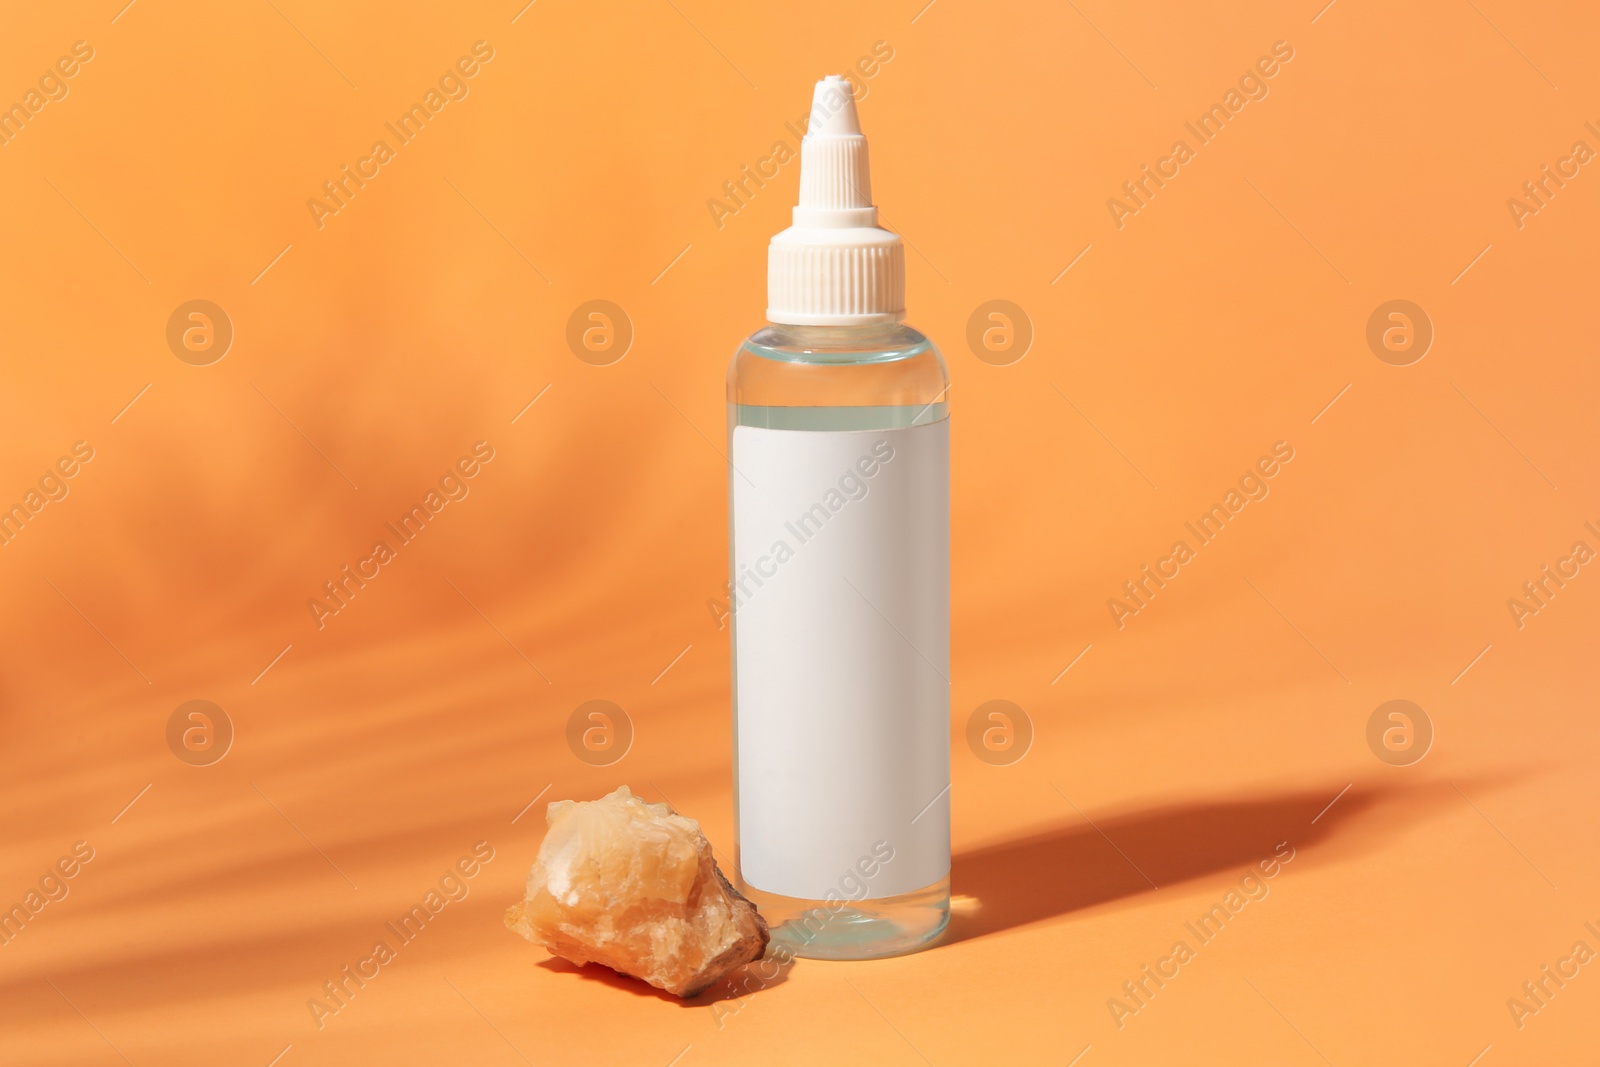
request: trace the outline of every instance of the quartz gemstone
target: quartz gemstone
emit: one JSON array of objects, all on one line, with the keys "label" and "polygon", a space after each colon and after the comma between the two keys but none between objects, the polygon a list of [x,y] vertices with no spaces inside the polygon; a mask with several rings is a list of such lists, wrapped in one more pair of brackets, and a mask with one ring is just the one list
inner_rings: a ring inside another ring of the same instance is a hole
[{"label": "quartz gemstone", "polygon": [[506,926],[556,955],[580,965],[598,963],[684,998],[700,993],[734,969],[761,957],[769,941],[768,926],[753,904],[732,887],[716,865],[711,846],[696,820],[677,814],[668,804],[644,802],[624,786],[597,801],[556,801],[547,806],[547,832],[527,881],[525,899],[506,911]]}]

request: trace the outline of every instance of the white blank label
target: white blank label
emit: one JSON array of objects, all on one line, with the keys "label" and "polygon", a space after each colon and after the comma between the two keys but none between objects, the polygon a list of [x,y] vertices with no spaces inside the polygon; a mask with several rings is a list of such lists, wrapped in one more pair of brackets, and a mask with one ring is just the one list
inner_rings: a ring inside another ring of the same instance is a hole
[{"label": "white blank label", "polygon": [[740,864],[745,881],[763,891],[804,899],[885,897],[922,889],[949,871],[949,559],[948,420],[922,426],[880,431],[806,431],[737,426],[732,433],[733,494],[735,732]]}]

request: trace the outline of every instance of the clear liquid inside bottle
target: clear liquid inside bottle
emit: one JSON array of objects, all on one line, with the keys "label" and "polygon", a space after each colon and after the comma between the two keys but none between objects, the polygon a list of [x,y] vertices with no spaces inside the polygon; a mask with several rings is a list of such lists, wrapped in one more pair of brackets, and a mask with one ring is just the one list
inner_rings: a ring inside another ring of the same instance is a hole
[{"label": "clear liquid inside bottle", "polygon": [[[728,375],[729,455],[735,426],[818,431],[860,431],[901,429],[947,420],[949,377],[937,348],[922,333],[901,323],[857,327],[769,325],[750,337],[735,352]],[[900,895],[840,901],[791,897],[768,892],[746,883],[740,861],[737,887],[757,905],[771,926],[775,948],[796,956],[825,959],[869,959],[911,952],[931,944],[947,927],[949,916],[949,877]],[[732,642],[738,647],[738,613],[734,613]],[[735,813],[740,777],[735,759]],[[738,720],[735,703],[734,729],[736,753]],[[948,692],[941,715],[948,721]],[[737,703],[737,677],[732,692]]]}]

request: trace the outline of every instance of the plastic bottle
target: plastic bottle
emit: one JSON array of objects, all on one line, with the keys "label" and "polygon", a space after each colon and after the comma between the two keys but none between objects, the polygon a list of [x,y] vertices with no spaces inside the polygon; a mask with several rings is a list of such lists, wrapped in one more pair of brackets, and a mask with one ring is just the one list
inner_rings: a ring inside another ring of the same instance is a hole
[{"label": "plastic bottle", "polygon": [[769,323],[738,347],[728,375],[735,780],[739,883],[772,924],[775,943],[795,955],[837,959],[871,958],[907,952],[930,943],[947,925],[949,894],[949,493],[947,373],[939,352],[904,317],[904,251],[900,237],[879,227],[870,192],[868,157],[849,81],[832,75],[818,83],[801,155],[800,198],[791,227],[772,239],[769,254]]}]

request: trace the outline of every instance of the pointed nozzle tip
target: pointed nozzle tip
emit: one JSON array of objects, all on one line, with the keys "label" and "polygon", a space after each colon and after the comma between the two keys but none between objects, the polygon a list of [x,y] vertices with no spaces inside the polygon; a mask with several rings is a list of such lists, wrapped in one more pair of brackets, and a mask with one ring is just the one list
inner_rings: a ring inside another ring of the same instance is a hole
[{"label": "pointed nozzle tip", "polygon": [[831,75],[817,81],[806,136],[860,136],[862,132],[859,124],[851,82],[843,76]]}]

